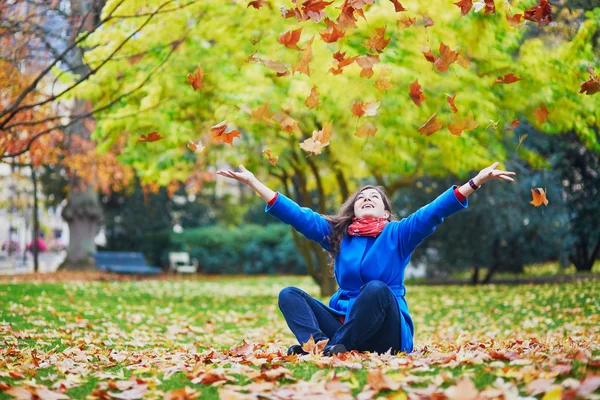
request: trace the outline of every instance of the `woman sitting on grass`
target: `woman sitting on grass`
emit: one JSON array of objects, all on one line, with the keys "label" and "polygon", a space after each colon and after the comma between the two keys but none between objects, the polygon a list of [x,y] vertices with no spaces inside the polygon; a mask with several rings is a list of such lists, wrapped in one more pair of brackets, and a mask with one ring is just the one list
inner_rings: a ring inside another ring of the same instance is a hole
[{"label": "woman sitting on grass", "polygon": [[515,173],[495,169],[497,162],[483,170],[466,184],[449,188],[433,201],[402,220],[397,220],[392,213],[389,199],[382,187],[369,185],[360,189],[351,196],[334,216],[324,216],[298,204],[282,194],[272,191],[240,164],[240,172],[218,170],[217,174],[249,184],[267,203],[266,212],[290,225],[307,238],[316,242],[329,252],[334,261],[334,273],[340,289],[331,298],[328,306],[295,287],[287,287],[279,293],[279,306],[288,325],[300,344],[291,346],[287,354],[303,354],[302,344],[308,342],[312,336],[315,342],[328,340],[323,353],[327,356],[352,350],[378,352],[409,352],[413,351],[414,328],[405,297],[404,272],[414,249],[442,223],[445,218],[469,206],[466,198],[484,183],[496,178],[513,182]]}]

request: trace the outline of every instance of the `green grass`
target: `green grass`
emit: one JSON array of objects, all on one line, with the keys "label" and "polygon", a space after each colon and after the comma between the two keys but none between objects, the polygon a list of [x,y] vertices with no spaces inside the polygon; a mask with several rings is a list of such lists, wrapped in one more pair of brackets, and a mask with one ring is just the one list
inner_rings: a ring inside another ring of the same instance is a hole
[{"label": "green grass", "polygon": [[[64,379],[76,379],[76,387],[59,390],[74,398],[86,398],[95,389],[103,389],[111,382],[137,377],[150,384],[146,397],[162,398],[163,393],[188,385],[202,393],[201,398],[217,398],[220,390],[252,383],[247,377],[249,371],[261,368],[252,364],[253,355],[276,354],[265,364],[284,365],[299,381],[327,382],[333,378],[333,371],[356,395],[364,389],[369,371],[379,367],[393,381],[400,382],[408,376],[418,377],[422,381],[403,384],[404,391],[435,385],[441,391],[455,384],[461,376],[469,376],[479,390],[499,385],[498,378],[517,387],[522,395],[527,395],[526,384],[535,379],[552,377],[557,385],[569,378],[580,379],[592,373],[600,374],[600,304],[597,281],[534,285],[446,286],[442,287],[408,286],[407,300],[416,326],[415,352],[409,356],[379,357],[375,355],[353,355],[351,360],[360,363],[362,369],[322,366],[319,357],[292,359],[276,356],[278,348],[283,352],[294,340],[277,308],[277,294],[284,286],[298,286],[317,297],[318,289],[308,277],[225,277],[214,280],[109,282],[25,283],[0,285],[0,379],[2,385],[34,387],[40,383],[49,387]],[[223,385],[193,384],[191,378],[210,370],[225,372],[237,381]],[[257,346],[252,356],[235,358],[228,350],[242,344],[242,340]],[[495,359],[477,360],[495,352],[516,352],[517,363]],[[278,379],[275,387],[299,388],[297,380]],[[573,367],[567,374],[552,373],[550,368],[557,364],[567,364]],[[455,361],[444,362],[434,359],[437,353],[456,354]],[[223,359],[212,362],[203,358],[213,349]],[[25,378],[12,377],[8,372],[21,372]],[[174,368],[172,376],[164,378],[169,368]],[[110,352],[116,352],[126,358],[121,360]],[[4,392],[0,398],[12,398]]]}]

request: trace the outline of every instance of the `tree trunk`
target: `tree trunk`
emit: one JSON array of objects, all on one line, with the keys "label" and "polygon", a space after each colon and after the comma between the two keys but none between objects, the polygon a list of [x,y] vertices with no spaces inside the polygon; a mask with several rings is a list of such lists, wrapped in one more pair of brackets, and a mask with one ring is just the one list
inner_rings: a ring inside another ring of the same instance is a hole
[{"label": "tree trunk", "polygon": [[[65,261],[59,268],[81,270],[96,268],[90,253],[95,252],[96,248],[94,240],[98,229],[98,224],[102,215],[102,209],[96,193],[94,176],[90,181],[83,183],[75,171],[71,178],[70,193],[67,205],[63,211],[62,215],[69,225],[70,235],[70,240]],[[83,21],[83,30],[92,28],[99,19],[105,0],[71,0],[72,21]],[[82,119],[72,125],[69,129],[69,135],[77,135],[88,141],[94,127],[93,121]],[[76,47],[70,55],[71,65],[77,66],[73,71],[83,75],[89,73],[89,68],[83,61],[83,49]],[[75,99],[72,111],[73,115],[82,114],[91,109],[91,104],[86,101]]]},{"label": "tree trunk", "polygon": [[478,265],[476,264],[473,269],[473,274],[471,279],[471,283],[476,286],[479,282],[479,275],[480,269]]}]

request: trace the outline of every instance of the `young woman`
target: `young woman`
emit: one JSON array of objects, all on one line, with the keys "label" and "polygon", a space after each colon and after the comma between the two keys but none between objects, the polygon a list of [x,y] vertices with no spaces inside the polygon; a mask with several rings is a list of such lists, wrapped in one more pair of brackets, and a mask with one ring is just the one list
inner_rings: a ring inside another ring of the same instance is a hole
[{"label": "young woman", "polygon": [[334,273],[340,289],[330,299],[328,306],[295,287],[284,288],[279,295],[279,306],[286,321],[300,344],[291,346],[287,354],[302,354],[301,344],[313,337],[315,342],[329,340],[323,351],[326,356],[352,350],[378,352],[409,352],[413,350],[414,328],[405,297],[404,272],[414,249],[442,223],[445,218],[468,206],[467,197],[485,183],[496,178],[513,182],[515,173],[496,169],[497,162],[481,171],[462,186],[449,188],[434,200],[399,222],[392,213],[389,200],[383,188],[378,186],[365,186],[353,194],[334,216],[324,216],[298,204],[282,194],[272,191],[241,165],[240,172],[219,170],[217,174],[247,183],[268,203],[265,211],[291,226],[307,238],[316,242],[329,252],[334,261]]}]

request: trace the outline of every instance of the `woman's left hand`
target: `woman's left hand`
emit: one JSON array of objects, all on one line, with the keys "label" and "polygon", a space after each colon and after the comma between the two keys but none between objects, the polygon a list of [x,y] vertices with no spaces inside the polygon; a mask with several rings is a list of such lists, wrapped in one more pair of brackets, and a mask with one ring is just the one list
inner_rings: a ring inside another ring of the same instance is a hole
[{"label": "woman's left hand", "polygon": [[510,177],[516,175],[516,172],[512,172],[500,170],[496,170],[496,168],[499,164],[499,162],[496,162],[489,167],[488,167],[480,171],[478,175],[474,179],[475,184],[479,186],[487,182],[496,178],[508,181],[514,182],[514,179]]}]

